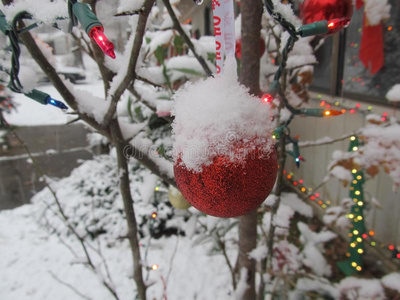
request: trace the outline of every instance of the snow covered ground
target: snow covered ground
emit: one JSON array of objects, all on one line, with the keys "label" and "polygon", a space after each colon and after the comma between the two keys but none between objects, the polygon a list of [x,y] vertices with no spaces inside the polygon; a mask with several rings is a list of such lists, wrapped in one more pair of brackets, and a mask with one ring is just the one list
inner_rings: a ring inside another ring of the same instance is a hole
[{"label": "snow covered ground", "polygon": [[[11,211],[4,211],[0,213],[0,251],[2,258],[0,262],[0,299],[5,300],[52,300],[56,299],[60,300],[82,299],[79,295],[66,286],[67,283],[72,286],[87,299],[114,299],[101,283],[100,279],[80,263],[80,252],[76,258],[64,243],[72,247],[75,251],[79,250],[79,245],[73,237],[61,241],[57,236],[49,234],[47,229],[39,226],[32,212],[36,208],[32,205],[26,205]],[[229,271],[220,255],[214,256],[205,255],[210,247],[194,247],[190,238],[174,237],[166,239],[153,240],[146,261],[150,267],[156,264],[160,268],[145,271],[145,277],[150,282],[155,283],[148,290],[149,299],[162,299],[167,295],[169,299],[233,299],[229,294],[230,290]],[[100,237],[101,251],[108,263],[113,282],[121,299],[134,299],[133,281],[131,277],[132,261],[127,241],[113,247],[107,247],[104,241]],[[96,263],[100,265],[101,261],[94,251],[90,251],[96,259]],[[143,253],[147,242],[143,241]],[[97,243],[93,242],[93,247],[98,248]]]}]

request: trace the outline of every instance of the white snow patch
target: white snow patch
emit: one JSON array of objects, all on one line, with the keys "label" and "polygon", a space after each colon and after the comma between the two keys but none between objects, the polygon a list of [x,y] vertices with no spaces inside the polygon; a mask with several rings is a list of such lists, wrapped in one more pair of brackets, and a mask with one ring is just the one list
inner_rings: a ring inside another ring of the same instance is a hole
[{"label": "white snow patch", "polygon": [[368,22],[368,25],[373,26],[380,24],[382,21],[390,18],[390,12],[391,6],[388,2],[388,0],[364,0],[365,4],[365,11]]},{"label": "white snow patch", "polygon": [[[182,159],[181,163],[191,170],[200,171],[202,166],[211,164],[214,157],[218,155],[225,155],[235,161],[240,161],[252,148],[259,147],[266,152],[270,150],[272,143],[268,137],[272,129],[272,124],[269,117],[270,113],[269,105],[264,105],[259,98],[249,95],[247,89],[240,85],[237,80],[235,60],[228,60],[222,75],[188,84],[180,90],[173,96],[174,104],[173,114],[175,118],[173,125],[174,143],[174,160]],[[235,153],[235,141],[246,143],[248,147],[240,153]]]},{"label": "white snow patch", "polygon": [[400,84],[397,84],[393,86],[386,95],[386,98],[391,102],[399,102],[400,100]]},{"label": "white snow patch", "polygon": [[400,294],[400,273],[390,273],[382,278],[381,280],[383,285],[388,288],[394,290],[398,291]]}]

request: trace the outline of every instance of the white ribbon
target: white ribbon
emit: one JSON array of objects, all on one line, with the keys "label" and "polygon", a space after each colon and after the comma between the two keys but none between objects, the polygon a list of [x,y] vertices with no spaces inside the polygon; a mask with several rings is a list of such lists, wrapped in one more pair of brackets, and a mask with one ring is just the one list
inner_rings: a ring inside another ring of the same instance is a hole
[{"label": "white ribbon", "polygon": [[212,0],[213,13],[214,29],[216,48],[216,60],[217,74],[220,74],[223,68],[225,58],[229,56],[235,56],[235,47],[236,43],[235,38],[234,10],[234,0]]}]

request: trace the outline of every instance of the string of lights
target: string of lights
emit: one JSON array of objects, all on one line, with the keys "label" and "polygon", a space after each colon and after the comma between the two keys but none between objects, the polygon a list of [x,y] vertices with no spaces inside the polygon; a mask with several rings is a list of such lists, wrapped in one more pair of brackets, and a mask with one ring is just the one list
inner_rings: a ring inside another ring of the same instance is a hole
[{"label": "string of lights", "polygon": [[[345,216],[352,221],[352,228],[348,234],[350,239],[349,246],[349,251],[346,252],[346,257],[348,257],[350,261],[346,261],[352,269],[354,271],[361,272],[363,269],[360,260],[365,251],[363,243],[367,242],[373,247],[379,247],[389,252],[391,258],[400,260],[400,245],[388,244],[378,241],[375,237],[376,235],[373,229],[367,230],[365,227],[363,211],[365,204],[362,189],[362,185],[364,182],[364,177],[363,172],[356,169],[352,169],[353,180],[350,189],[350,196],[354,202],[350,212]],[[313,188],[306,186],[303,179],[299,179],[295,177],[294,173],[284,170],[284,173],[288,181],[312,201],[319,205],[320,208],[324,210],[332,206],[331,201],[324,201],[319,192],[313,192]],[[359,142],[356,136],[352,136],[350,139],[350,143],[349,150],[354,152],[359,150]]]},{"label": "string of lights", "polygon": [[[34,89],[28,92],[26,92],[19,78],[20,66],[19,59],[21,52],[19,35],[39,26],[37,22],[25,27],[20,28],[21,21],[28,20],[32,20],[32,15],[25,11],[22,11],[15,15],[11,23],[7,22],[5,14],[0,9],[0,31],[9,38],[11,53],[11,67],[8,72],[10,79],[8,86],[13,92],[21,93],[43,105],[51,105],[64,110],[69,108],[62,102],[53,98],[49,95],[41,91]],[[69,29],[71,32],[73,27],[80,23],[82,27],[88,35],[101,49],[105,54],[114,59],[116,56],[114,50],[114,46],[107,38],[104,33],[104,27],[92,10],[91,6],[86,3],[77,2],[76,0],[67,1],[69,16],[71,20]],[[3,71],[7,71],[3,67]]]}]

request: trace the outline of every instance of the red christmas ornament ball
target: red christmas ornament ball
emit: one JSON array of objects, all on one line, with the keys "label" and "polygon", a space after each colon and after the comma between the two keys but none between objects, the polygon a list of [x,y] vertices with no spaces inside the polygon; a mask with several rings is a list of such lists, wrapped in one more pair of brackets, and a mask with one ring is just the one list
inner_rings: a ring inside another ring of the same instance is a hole
[{"label": "red christmas ornament ball", "polygon": [[[267,154],[263,153],[260,148],[254,148],[243,160],[235,162],[231,160],[228,156],[218,155],[214,158],[212,163],[207,166],[203,166],[201,172],[196,172],[189,170],[181,164],[181,160],[179,158],[174,166],[174,170],[176,182],[179,189],[188,202],[196,208],[206,214],[217,217],[225,218],[242,216],[247,214],[256,209],[269,195],[275,183],[278,168],[276,151],[273,149]],[[237,150],[243,149],[244,146],[237,146]]]},{"label": "red christmas ornament ball", "polygon": [[301,6],[301,17],[304,24],[307,24],[315,22],[324,20],[328,21],[329,33],[330,34],[337,32],[349,25],[353,12],[353,0],[305,0]]},{"label": "red christmas ornament ball", "polygon": [[[237,40],[236,39],[235,54],[237,59],[241,59],[242,55],[241,50],[241,39]],[[265,43],[266,42],[262,39],[261,38],[259,43],[260,51],[260,59],[264,53],[266,48]]]}]

